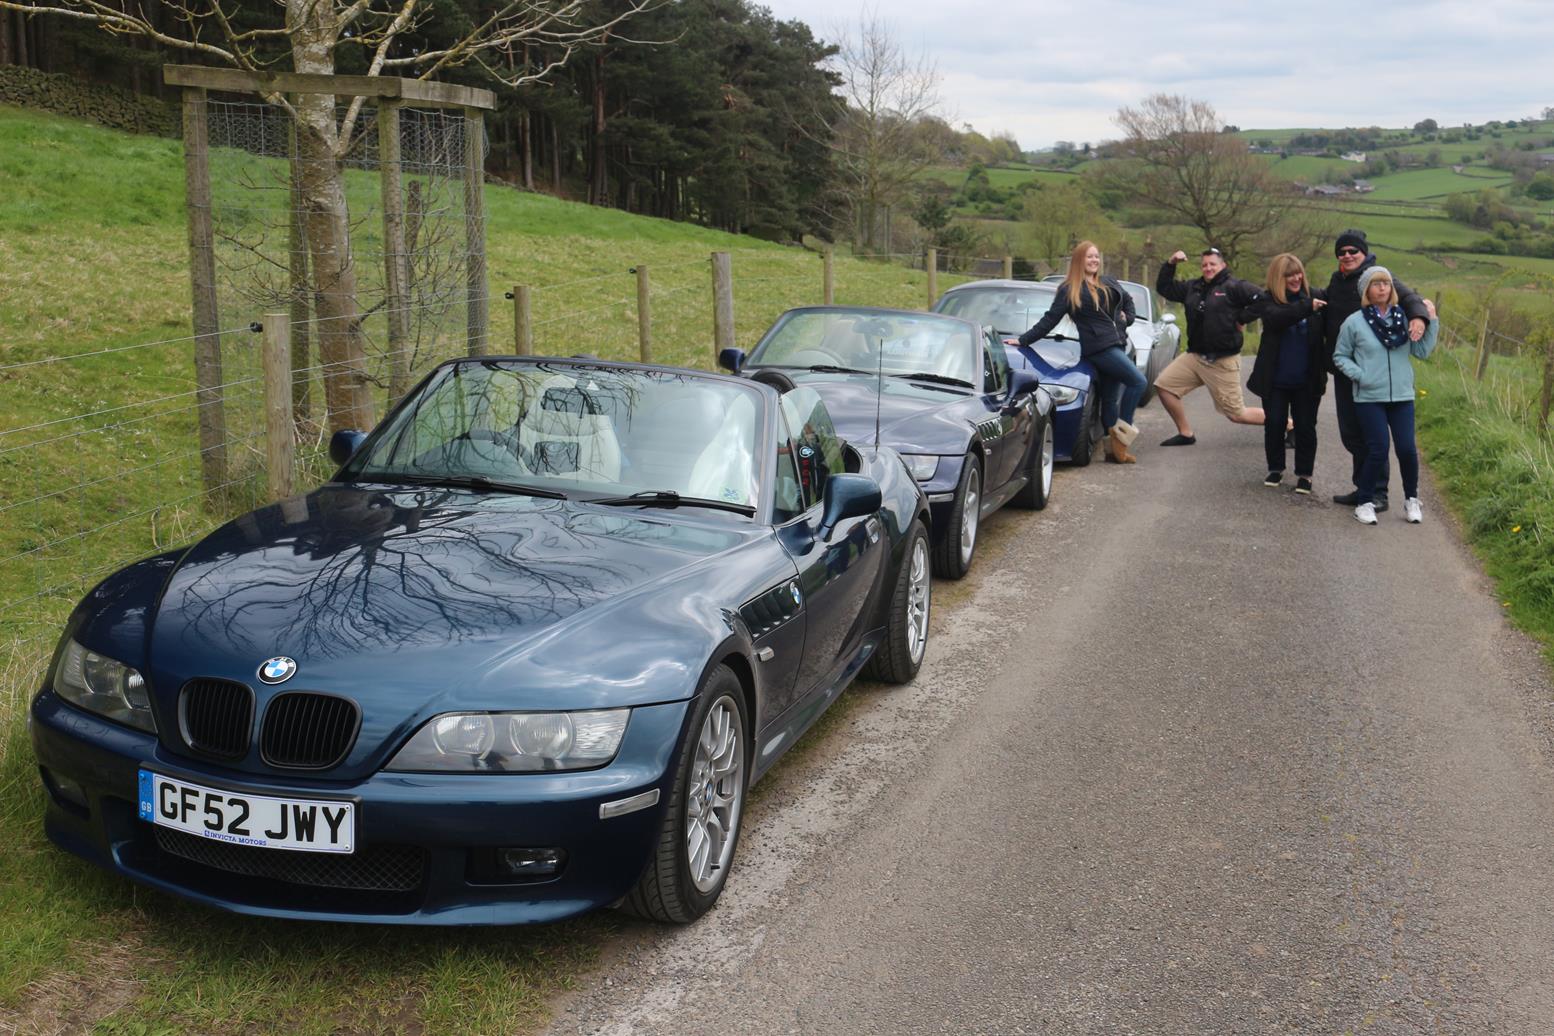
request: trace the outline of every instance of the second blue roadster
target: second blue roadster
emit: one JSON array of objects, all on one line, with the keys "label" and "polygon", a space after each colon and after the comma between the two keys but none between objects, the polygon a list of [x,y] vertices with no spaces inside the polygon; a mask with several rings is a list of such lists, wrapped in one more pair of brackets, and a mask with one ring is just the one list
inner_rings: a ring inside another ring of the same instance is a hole
[{"label": "second blue roadster", "polygon": [[31,706],[31,738],[47,800],[46,833],[61,848],[146,885],[234,912],[279,917],[403,924],[505,924],[552,920],[617,902],[648,918],[687,923],[711,907],[726,885],[740,832],[746,792],[861,672],[892,683],[912,679],[923,659],[929,630],[928,503],[895,451],[844,444],[814,391],[778,392],[750,380],[649,366],[528,358],[479,358],[440,365],[369,435],[340,431],[331,446],[341,470],[322,488],[245,514],[189,547],[137,562],[102,581],[72,613]]},{"label": "second blue roadster", "polygon": [[973,561],[981,519],[1006,503],[1033,509],[1043,509],[1050,499],[1054,458],[1051,431],[1053,403],[1035,372],[1012,369],[1004,346],[968,320],[914,311],[832,306],[798,308],[782,314],[746,358],[739,350],[725,350],[723,365],[753,377],[773,377],[818,391],[844,436],[854,442],[881,442],[899,451],[926,493],[931,507],[935,573],[954,580],[964,576]]}]

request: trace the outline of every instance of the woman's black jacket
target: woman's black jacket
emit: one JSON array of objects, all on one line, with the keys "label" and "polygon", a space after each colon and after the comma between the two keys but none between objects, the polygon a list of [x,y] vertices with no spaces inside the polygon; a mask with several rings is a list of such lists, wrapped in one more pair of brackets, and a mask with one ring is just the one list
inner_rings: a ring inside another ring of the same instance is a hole
[{"label": "woman's black jacket", "polygon": [[1087,283],[1080,288],[1081,304],[1077,311],[1071,309],[1066,284],[1058,284],[1054,301],[1045,315],[1031,328],[1019,337],[1020,346],[1028,346],[1049,334],[1065,314],[1072,317],[1079,335],[1081,356],[1089,356],[1114,346],[1127,348],[1125,331],[1118,327],[1119,313],[1126,315],[1122,328],[1132,324],[1136,318],[1136,310],[1131,295],[1113,277],[1102,275],[1099,281],[1109,294],[1108,305],[1103,307]]},{"label": "woman's black jacket", "polygon": [[[1325,394],[1331,357],[1331,346],[1326,344],[1324,318],[1326,309],[1313,309],[1313,295],[1303,291],[1282,304],[1270,293],[1262,294],[1257,301],[1237,313],[1238,322],[1245,324],[1261,319],[1261,336],[1257,353],[1247,386],[1250,391],[1265,399],[1273,389],[1283,337],[1288,329],[1303,319],[1307,320],[1307,337],[1309,352],[1306,387],[1318,396]],[[1316,288],[1315,298],[1326,300],[1326,292]]]}]

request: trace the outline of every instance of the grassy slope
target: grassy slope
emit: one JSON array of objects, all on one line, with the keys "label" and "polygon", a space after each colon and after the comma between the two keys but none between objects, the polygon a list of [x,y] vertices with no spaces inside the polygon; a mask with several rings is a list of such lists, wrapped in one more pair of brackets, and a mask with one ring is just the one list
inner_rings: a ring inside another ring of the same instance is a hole
[{"label": "grassy slope", "polygon": [[[220,516],[200,508],[192,413],[147,405],[95,420],[113,424],[134,413],[137,425],[19,449],[81,423],[25,431],[41,422],[189,391],[193,383],[187,342],[0,372],[0,603],[0,634],[7,646],[0,677],[0,940],[0,1029],[13,1017],[45,1030],[78,1011],[106,1032],[524,1031],[542,1018],[544,998],[593,955],[604,936],[624,922],[608,915],[550,929],[498,933],[397,931],[257,922],[218,916],[105,876],[46,845],[40,834],[41,794],[23,731],[23,711],[64,615],[91,574],[196,535]],[[0,106],[0,332],[0,365],[188,335],[188,293],[180,145]],[[500,294],[511,283],[533,284],[537,351],[625,358],[636,354],[635,263],[653,271],[655,359],[707,367],[712,363],[708,252],[729,249],[734,255],[737,337],[747,348],[781,309],[821,299],[821,263],[815,255],[679,224],[487,187],[493,349],[511,340],[512,313]],[[918,307],[925,303],[925,275],[898,267],[838,259],[837,301]],[[122,993],[123,1006],[86,1003],[106,982]],[[96,482],[45,501],[26,502],[62,487]],[[143,514],[151,504],[189,497],[186,503]],[[233,411],[258,403],[234,389]],[[35,549],[51,540],[75,536],[60,547]],[[251,314],[230,314],[222,323],[247,322]],[[84,993],[71,976],[92,975]]]}]

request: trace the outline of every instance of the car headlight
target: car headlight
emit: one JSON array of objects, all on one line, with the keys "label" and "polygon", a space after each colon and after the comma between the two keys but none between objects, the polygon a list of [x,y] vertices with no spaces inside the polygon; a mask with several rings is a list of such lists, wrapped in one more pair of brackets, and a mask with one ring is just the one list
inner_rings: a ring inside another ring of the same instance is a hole
[{"label": "car headlight", "polygon": [[1045,384],[1041,387],[1053,398],[1054,403],[1061,406],[1072,402],[1078,398],[1080,392],[1072,386],[1052,384]]},{"label": "car headlight", "polygon": [[421,727],[387,765],[388,771],[527,772],[585,769],[605,765],[617,754],[631,709],[614,709],[570,712],[449,713],[436,716]]},{"label": "car headlight", "polygon": [[153,733],[157,730],[150,709],[149,692],[144,678],[138,671],[115,660],[87,649],[71,638],[66,643],[54,677],[53,690],[67,702],[111,720]]},{"label": "car headlight", "polygon": [[919,482],[931,480],[936,473],[940,459],[938,455],[902,455],[913,478]]}]

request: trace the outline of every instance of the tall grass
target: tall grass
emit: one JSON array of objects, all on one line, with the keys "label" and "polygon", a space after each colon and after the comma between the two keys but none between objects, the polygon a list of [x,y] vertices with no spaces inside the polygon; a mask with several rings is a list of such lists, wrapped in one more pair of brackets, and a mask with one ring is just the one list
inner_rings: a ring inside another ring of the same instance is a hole
[{"label": "tall grass", "polygon": [[1420,440],[1432,473],[1454,510],[1461,517],[1465,533],[1496,583],[1503,603],[1514,621],[1544,644],[1547,657],[1554,663],[1554,443],[1536,429],[1536,404],[1541,366],[1529,356],[1494,356],[1482,383],[1473,379],[1473,350],[1461,348],[1441,351],[1418,370],[1418,383],[1423,391],[1417,407]]}]

